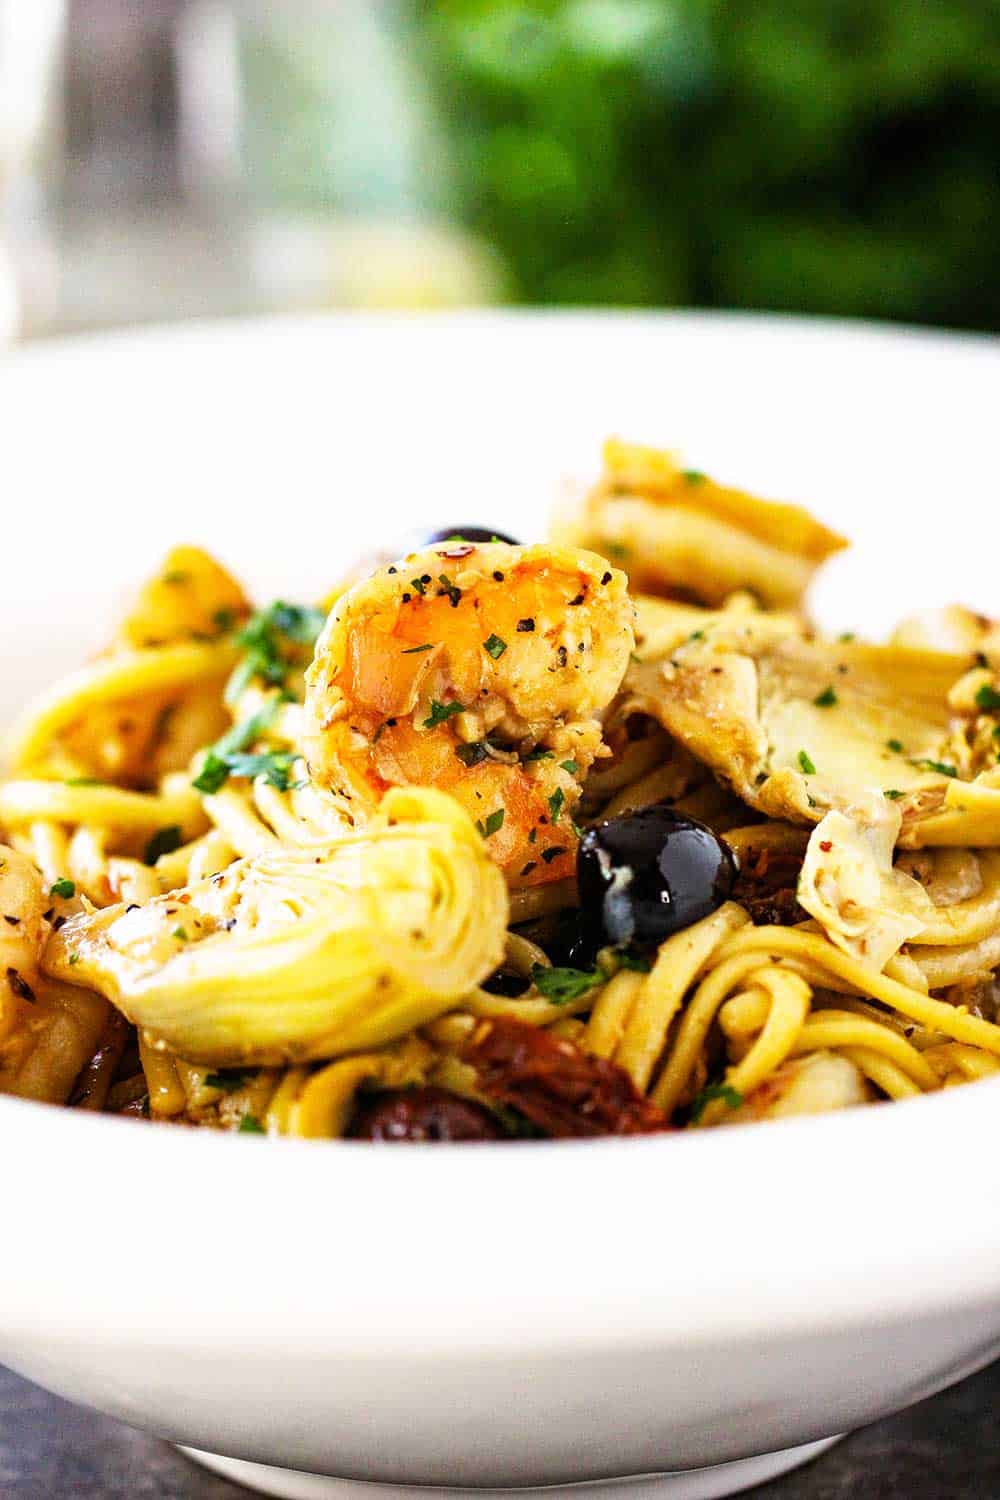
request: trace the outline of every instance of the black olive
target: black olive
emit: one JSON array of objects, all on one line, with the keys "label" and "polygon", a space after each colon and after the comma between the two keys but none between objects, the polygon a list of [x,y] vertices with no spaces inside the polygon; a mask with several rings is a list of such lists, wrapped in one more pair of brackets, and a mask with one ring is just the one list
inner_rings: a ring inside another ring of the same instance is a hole
[{"label": "black olive", "polygon": [[657,805],[599,823],[585,833],[578,849],[577,870],[581,905],[585,923],[600,927],[605,941],[616,946],[650,947],[711,913],[728,898],[737,872],[730,849],[707,827],[665,805]]},{"label": "black olive", "polygon": [[423,539],[423,545],[430,546],[448,543],[453,541],[479,544],[494,541],[518,545],[512,537],[494,529],[473,526],[457,525],[452,527],[442,528],[427,534]]},{"label": "black olive", "polygon": [[515,998],[523,994],[529,987],[531,981],[512,969],[501,967],[482,983],[482,988],[491,994],[507,998]]},{"label": "black olive", "polygon": [[425,1087],[384,1091],[363,1100],[347,1132],[349,1138],[386,1143],[494,1140],[502,1138],[505,1132],[495,1115],[483,1105],[439,1088]]}]

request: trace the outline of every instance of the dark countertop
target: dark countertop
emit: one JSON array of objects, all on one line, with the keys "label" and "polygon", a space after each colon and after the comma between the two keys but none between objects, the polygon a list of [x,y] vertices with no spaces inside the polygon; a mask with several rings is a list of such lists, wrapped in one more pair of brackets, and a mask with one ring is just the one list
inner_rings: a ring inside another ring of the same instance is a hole
[{"label": "dark countertop", "polygon": [[[907,1412],[851,1435],[809,1466],[749,1493],[763,1500],[935,1500],[993,1500],[1000,1495],[1000,1444],[997,1439],[997,1411],[1000,1404],[1000,1361],[981,1374]],[[0,1368],[0,1494],[7,1500],[247,1500],[249,1491],[200,1470],[168,1445],[51,1396]]]}]

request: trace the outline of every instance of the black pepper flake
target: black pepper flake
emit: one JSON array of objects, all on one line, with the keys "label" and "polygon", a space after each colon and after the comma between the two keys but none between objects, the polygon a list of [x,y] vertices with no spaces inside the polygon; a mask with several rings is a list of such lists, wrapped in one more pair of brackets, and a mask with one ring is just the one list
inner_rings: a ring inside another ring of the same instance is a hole
[{"label": "black pepper flake", "polygon": [[601,585],[607,585],[612,579],[612,575],[611,571],[606,571],[601,578]]},{"label": "black pepper flake", "polygon": [[500,570],[494,570],[492,575],[494,580],[498,582],[503,582],[505,578],[504,573]]},{"label": "black pepper flake", "polygon": [[57,915],[52,922],[53,931],[58,932],[63,925],[65,925],[67,918],[61,915]]},{"label": "black pepper flake", "polygon": [[521,869],[520,874],[522,877],[527,875],[537,868],[537,861],[528,861]]},{"label": "black pepper flake", "polygon": [[585,593],[581,592],[569,601],[568,607],[576,607],[583,604],[585,597]]},{"label": "black pepper flake", "polygon": [[563,668],[567,665],[568,655],[567,649],[565,645],[561,645],[558,649],[557,656],[559,666]]},{"label": "black pepper flake", "polygon": [[20,998],[30,1003],[35,1003],[36,997],[32,989],[14,967],[8,967],[6,973],[9,986],[12,992]]},{"label": "black pepper flake", "polygon": [[535,628],[535,620],[530,617],[521,619],[517,623],[516,630],[520,633],[527,633],[534,632]]},{"label": "black pepper flake", "polygon": [[17,917],[12,915],[4,914],[4,919],[9,925],[16,926],[20,924],[20,919]]},{"label": "black pepper flake", "polygon": [[389,575],[395,575],[398,571],[396,567],[390,565],[387,570]]},{"label": "black pepper flake", "polygon": [[412,599],[412,595],[408,592],[404,592],[401,597],[401,602],[405,604],[409,603]]},{"label": "black pepper flake", "polygon": [[559,856],[567,852],[566,848],[561,846],[553,846],[542,851],[542,858],[546,865]]},{"label": "black pepper flake", "polygon": [[[131,903],[126,906],[126,913],[139,909],[139,905],[136,903]],[[217,877],[212,877],[217,880],[221,879],[221,876]]]}]

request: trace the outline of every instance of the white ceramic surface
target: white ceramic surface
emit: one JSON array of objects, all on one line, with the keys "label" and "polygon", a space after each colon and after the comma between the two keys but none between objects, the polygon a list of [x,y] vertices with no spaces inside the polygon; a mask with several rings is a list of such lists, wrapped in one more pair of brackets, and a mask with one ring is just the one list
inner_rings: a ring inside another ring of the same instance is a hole
[{"label": "white ceramic surface", "polygon": [[[360,1145],[217,1137],[1,1101],[0,1359],[53,1389],[192,1447],[272,1466],[399,1485],[538,1486],[713,1465],[812,1442],[916,1400],[1000,1353],[1000,1191],[994,1151],[1000,1084],[984,1083],[931,1099],[833,1117],[669,1139],[373,1151]],[[0,360],[0,494],[4,523],[2,710],[95,643],[128,585],[177,536],[215,545],[264,597],[321,592],[362,545],[421,521],[488,524],[536,535],[562,475],[592,473],[605,431],[681,445],[693,464],[810,504],[859,540],[858,554],[836,562],[816,594],[825,621],[881,629],[903,610],[960,596],[995,610],[997,475],[993,450],[1000,361],[995,342],[752,318],[472,316],[441,320],[360,318],[211,327],[30,349]]]}]

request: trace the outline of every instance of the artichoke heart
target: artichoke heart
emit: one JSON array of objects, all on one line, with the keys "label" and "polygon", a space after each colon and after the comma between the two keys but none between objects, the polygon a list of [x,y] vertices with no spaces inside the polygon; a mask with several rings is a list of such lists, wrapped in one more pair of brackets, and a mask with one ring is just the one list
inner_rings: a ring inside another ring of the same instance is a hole
[{"label": "artichoke heart", "polygon": [[[640,647],[640,662],[629,667],[614,713],[646,712],[750,806],[770,817],[802,824],[819,822],[831,808],[846,812],[869,805],[872,792],[884,792],[900,806],[905,846],[911,825],[944,806],[947,788],[968,769],[956,763],[948,697],[951,686],[973,665],[969,657],[919,648],[809,639],[786,618],[726,611],[704,617],[704,624],[662,655]],[[670,637],[661,622],[657,636],[661,652]]]},{"label": "artichoke heart", "polygon": [[838,811],[830,811],[813,831],[809,841],[798,884],[797,900],[820,924],[831,941],[846,952],[880,971],[906,941],[919,935],[935,917],[934,903],[919,882],[893,865],[893,851],[902,819],[897,807],[875,798],[882,806],[871,806],[867,819],[849,817]]},{"label": "artichoke heart", "polygon": [[622,561],[634,589],[694,599],[706,605],[717,605],[736,590],[749,589],[770,608],[793,608],[799,603],[815,570],[824,559],[847,544],[799,506],[765,500],[719,484],[701,472],[684,468],[676,454],[612,439],[604,446],[604,475],[581,504],[565,511],[557,520],[556,536],[562,544],[583,546]]},{"label": "artichoke heart", "polygon": [[391,1041],[439,1016],[489,974],[502,960],[508,914],[506,884],[470,819],[448,795],[424,788],[399,788],[386,793],[378,816],[365,831],[321,849],[279,849],[237,861],[222,873],[128,911],[120,905],[71,919],[48,943],[42,965],[53,976],[98,990],[143,1031],[149,1041],[197,1064],[267,1065],[327,1058]]}]

